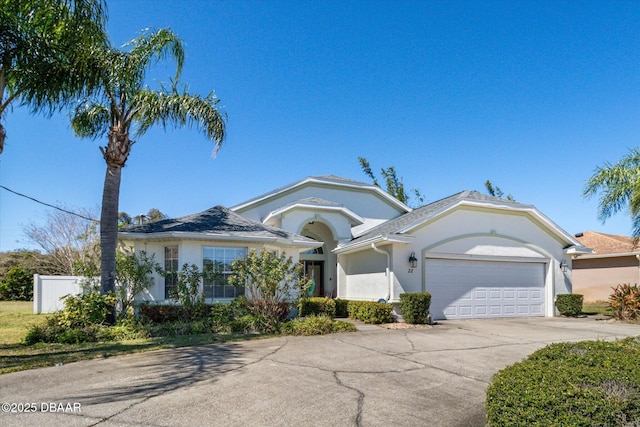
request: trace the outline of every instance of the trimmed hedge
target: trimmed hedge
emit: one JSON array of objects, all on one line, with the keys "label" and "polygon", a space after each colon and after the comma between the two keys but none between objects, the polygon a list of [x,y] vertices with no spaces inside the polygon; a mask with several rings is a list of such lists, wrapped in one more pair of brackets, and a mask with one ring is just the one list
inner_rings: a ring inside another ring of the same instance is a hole
[{"label": "trimmed hedge", "polygon": [[320,316],[311,315],[305,318],[297,318],[283,324],[281,328],[281,333],[289,335],[304,335],[302,336],[329,334],[339,332],[356,332],[356,326],[348,322],[332,320],[330,317],[324,315]]},{"label": "trimmed hedge", "polygon": [[346,318],[349,316],[348,309],[348,300],[334,299],[335,305],[335,317],[342,318]]},{"label": "trimmed hedge", "polygon": [[405,321],[410,324],[428,324],[428,316],[431,299],[431,294],[427,292],[420,292],[418,293],[404,293],[400,294],[400,310]]},{"label": "trimmed hedge", "polygon": [[309,298],[301,298],[299,301],[299,316],[304,317],[312,315],[319,316],[326,316],[330,318],[334,318],[336,314],[336,304],[335,300],[325,297],[313,297]]},{"label": "trimmed hedge", "polygon": [[555,305],[561,315],[574,317],[578,315],[582,312],[583,300],[583,295],[579,294],[562,294],[556,296],[556,301]]},{"label": "trimmed hedge", "polygon": [[628,338],[616,342],[593,341],[553,344],[537,351],[523,361],[506,368],[495,375],[486,393],[487,420],[489,426],[619,426],[631,426],[640,425],[640,338]]},{"label": "trimmed hedge", "polygon": [[349,317],[371,324],[392,323],[394,320],[392,313],[394,307],[390,304],[367,301],[348,301],[347,306]]}]

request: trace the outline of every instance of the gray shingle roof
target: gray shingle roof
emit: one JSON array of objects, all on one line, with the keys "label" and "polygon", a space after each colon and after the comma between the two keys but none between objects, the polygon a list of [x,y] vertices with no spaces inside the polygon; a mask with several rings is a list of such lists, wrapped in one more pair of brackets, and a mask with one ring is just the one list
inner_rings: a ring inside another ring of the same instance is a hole
[{"label": "gray shingle roof", "polygon": [[120,233],[143,234],[168,233],[201,233],[211,235],[220,235],[249,238],[273,238],[314,242],[314,240],[274,227],[250,220],[222,206],[217,206],[202,212],[173,219],[167,219],[138,226],[129,227],[121,229]]},{"label": "gray shingle roof", "polygon": [[420,224],[435,216],[441,212],[463,200],[471,201],[497,203],[522,209],[530,209],[534,206],[524,204],[509,200],[480,193],[476,191],[464,191],[426,205],[391,220],[385,222],[371,229],[366,233],[352,240],[349,244],[359,241],[365,240],[376,236],[396,234],[409,227]]}]

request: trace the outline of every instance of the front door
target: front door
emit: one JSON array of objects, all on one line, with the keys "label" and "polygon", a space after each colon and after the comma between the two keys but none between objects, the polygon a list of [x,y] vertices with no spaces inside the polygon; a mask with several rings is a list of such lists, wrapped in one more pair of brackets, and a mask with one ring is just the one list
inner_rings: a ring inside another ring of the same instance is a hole
[{"label": "front door", "polygon": [[309,290],[309,296],[325,296],[323,277],[324,265],[324,261],[320,261],[304,260],[304,266],[305,276],[311,280],[312,280],[312,284]]}]

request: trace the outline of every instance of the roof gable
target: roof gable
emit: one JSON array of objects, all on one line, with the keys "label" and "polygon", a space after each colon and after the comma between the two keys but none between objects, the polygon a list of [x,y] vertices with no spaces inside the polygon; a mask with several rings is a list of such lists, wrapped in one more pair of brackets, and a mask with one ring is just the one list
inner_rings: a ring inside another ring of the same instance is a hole
[{"label": "roof gable", "polygon": [[325,175],[323,176],[311,176],[283,187],[278,188],[269,192],[232,207],[232,211],[243,212],[253,208],[255,206],[265,203],[282,195],[303,187],[313,185],[318,185],[369,192],[377,195],[378,197],[402,212],[410,212],[411,208],[386,192],[379,187],[372,184],[332,175]]},{"label": "roof gable", "polygon": [[415,209],[397,218],[385,222],[371,229],[367,232],[342,246],[345,250],[350,247],[358,246],[364,242],[382,237],[387,240],[404,239],[413,231],[428,222],[461,206],[482,207],[506,211],[526,213],[534,218],[553,235],[570,245],[582,246],[575,238],[563,230],[533,206],[493,196],[486,195],[475,191],[464,191]]}]

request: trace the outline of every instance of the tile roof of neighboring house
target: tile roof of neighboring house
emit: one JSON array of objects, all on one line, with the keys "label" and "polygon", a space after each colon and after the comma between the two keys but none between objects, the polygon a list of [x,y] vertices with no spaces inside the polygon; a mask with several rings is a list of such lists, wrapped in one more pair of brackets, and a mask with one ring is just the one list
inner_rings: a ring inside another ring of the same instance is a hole
[{"label": "tile roof of neighboring house", "polygon": [[640,252],[640,245],[634,245],[634,238],[621,235],[614,235],[590,231],[586,231],[576,235],[576,238],[581,244],[594,250],[594,255],[637,252]]},{"label": "tile roof of neighboring house", "polygon": [[129,227],[119,230],[124,236],[153,234],[160,233],[201,233],[208,236],[222,236],[263,239],[270,238],[293,240],[300,242],[315,242],[314,240],[274,227],[250,220],[222,206],[217,206],[202,212],[173,219],[167,219],[138,226]]}]

